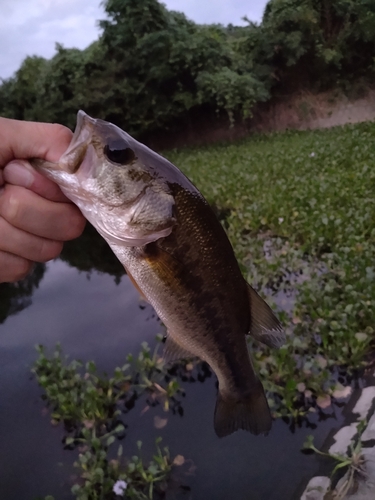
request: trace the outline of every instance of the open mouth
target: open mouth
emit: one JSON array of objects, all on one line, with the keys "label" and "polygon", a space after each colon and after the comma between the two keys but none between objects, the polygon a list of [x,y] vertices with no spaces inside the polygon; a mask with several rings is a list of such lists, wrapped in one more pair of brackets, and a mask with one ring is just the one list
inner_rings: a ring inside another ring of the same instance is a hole
[{"label": "open mouth", "polygon": [[94,125],[96,121],[85,113],[84,111],[80,110],[77,115],[77,124],[70,144],[66,152],[61,157],[59,161],[59,169],[72,174],[76,173],[78,169],[79,169],[86,154],[87,148],[90,142]]}]

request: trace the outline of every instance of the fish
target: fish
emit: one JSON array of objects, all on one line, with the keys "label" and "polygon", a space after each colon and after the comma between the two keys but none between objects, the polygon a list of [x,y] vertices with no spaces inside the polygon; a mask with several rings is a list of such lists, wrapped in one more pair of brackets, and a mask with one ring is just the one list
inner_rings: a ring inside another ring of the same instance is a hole
[{"label": "fish", "polygon": [[226,233],[207,201],[187,177],[168,160],[142,144],[118,127],[104,120],[92,118],[79,110],[75,130],[70,144],[57,163],[53,163],[35,158],[30,161],[38,171],[58,184],[65,195],[78,206],[82,213],[108,243],[123,266],[134,285],[151,304],[166,327],[166,338],[163,354],[166,364],[182,358],[198,357],[209,364],[218,378],[218,392],[214,416],[214,429],[218,437],[224,437],[240,429],[256,434],[266,434],[271,430],[272,418],[263,386],[254,369],[247,346],[247,335],[252,335],[257,341],[274,348],[280,347],[286,338],[283,327],[271,309],[255,290],[245,281]]}]

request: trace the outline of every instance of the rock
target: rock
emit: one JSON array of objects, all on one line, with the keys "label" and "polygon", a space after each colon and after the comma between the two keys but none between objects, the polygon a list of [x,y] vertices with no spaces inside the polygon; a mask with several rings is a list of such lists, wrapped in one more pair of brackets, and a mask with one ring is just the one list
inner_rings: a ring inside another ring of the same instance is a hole
[{"label": "rock", "polygon": [[330,488],[331,482],[329,478],[324,476],[316,476],[310,480],[303,494],[302,495],[300,500],[324,500],[324,497]]},{"label": "rock", "polygon": [[[375,500],[375,447],[362,450],[362,454],[365,460],[364,470],[365,468],[365,475],[356,474],[354,488],[349,488],[348,493],[343,497],[339,497],[348,500]],[[341,488],[345,489],[345,483],[349,477],[349,471],[338,481],[335,491],[338,492]]]},{"label": "rock", "polygon": [[366,428],[362,434],[361,439],[362,442],[371,440],[375,439],[375,413],[374,413],[368,423],[366,427]]},{"label": "rock", "polygon": [[349,446],[353,438],[357,433],[357,428],[358,422],[354,422],[348,426],[343,427],[335,434],[334,438],[335,442],[329,449],[329,454],[347,455]]},{"label": "rock", "polygon": [[362,420],[366,418],[375,397],[375,386],[371,386],[363,389],[361,395],[356,404],[352,412],[360,415],[359,420]]}]

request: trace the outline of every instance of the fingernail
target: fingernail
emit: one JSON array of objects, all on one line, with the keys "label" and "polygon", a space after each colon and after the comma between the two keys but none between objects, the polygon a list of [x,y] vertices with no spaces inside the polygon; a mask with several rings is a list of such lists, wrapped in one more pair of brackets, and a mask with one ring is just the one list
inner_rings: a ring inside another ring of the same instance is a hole
[{"label": "fingernail", "polygon": [[18,162],[10,162],[4,169],[4,178],[6,182],[28,188],[31,186],[34,181],[34,177],[33,173],[24,163]]}]

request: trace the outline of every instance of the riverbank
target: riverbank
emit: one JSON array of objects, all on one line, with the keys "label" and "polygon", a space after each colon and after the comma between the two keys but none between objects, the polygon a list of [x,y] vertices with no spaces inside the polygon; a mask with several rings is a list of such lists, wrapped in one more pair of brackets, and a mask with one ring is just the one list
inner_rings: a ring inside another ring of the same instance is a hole
[{"label": "riverbank", "polygon": [[375,120],[375,90],[367,87],[358,87],[348,96],[338,89],[322,93],[314,93],[307,91],[302,91],[296,94],[281,96],[256,110],[252,123],[252,128],[259,132],[283,131],[288,129],[297,130],[309,130],[326,128]]},{"label": "riverbank", "polygon": [[308,130],[323,129],[348,124],[352,124],[375,120],[375,89],[358,86],[348,95],[337,89],[321,93],[315,93],[306,90],[291,94],[280,95],[265,103],[260,103],[254,108],[252,117],[243,121],[238,117],[230,127],[227,115],[215,116],[202,116],[174,130],[167,130],[144,137],[143,141],[152,148],[159,150],[210,145],[222,142],[234,142],[248,138],[255,134],[262,133],[282,132],[288,130]]},{"label": "riverbank", "polygon": [[[346,424],[337,431],[332,438],[333,442],[324,455],[334,460],[334,469],[331,477],[325,476],[316,476],[311,479],[302,495],[300,500],[373,500],[375,496],[375,413],[374,409],[375,401],[375,386],[369,385],[348,401],[347,406],[352,406],[352,410],[346,419]],[[345,473],[337,482],[333,476],[340,468],[345,468]],[[353,408],[353,399],[356,400]]]}]

